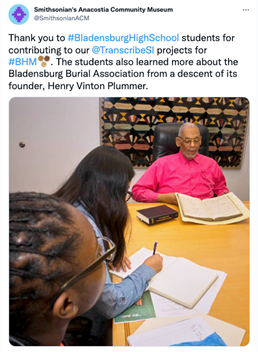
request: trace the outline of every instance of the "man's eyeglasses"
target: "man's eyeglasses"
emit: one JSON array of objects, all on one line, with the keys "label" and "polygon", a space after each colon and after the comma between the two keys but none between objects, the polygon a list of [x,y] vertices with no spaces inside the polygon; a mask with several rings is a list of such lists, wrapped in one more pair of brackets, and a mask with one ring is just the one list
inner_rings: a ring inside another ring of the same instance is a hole
[{"label": "man's eyeglasses", "polygon": [[104,261],[104,260],[113,262],[116,252],[116,246],[112,240],[108,238],[103,236],[104,237],[98,237],[97,239],[98,241],[101,245],[100,257],[97,259],[85,269],[83,271],[69,279],[66,283],[63,284],[51,303],[50,310],[52,310],[55,303],[57,299],[60,295],[61,293],[81,279],[90,274]]},{"label": "man's eyeglasses", "polygon": [[194,144],[198,144],[200,142],[201,138],[202,137],[198,137],[193,139],[187,138],[183,138],[179,137],[183,142],[184,143],[188,145],[189,145],[193,142]]},{"label": "man's eyeglasses", "polygon": [[128,202],[131,198],[133,194],[131,193],[133,192],[128,191],[126,195],[125,202]]}]

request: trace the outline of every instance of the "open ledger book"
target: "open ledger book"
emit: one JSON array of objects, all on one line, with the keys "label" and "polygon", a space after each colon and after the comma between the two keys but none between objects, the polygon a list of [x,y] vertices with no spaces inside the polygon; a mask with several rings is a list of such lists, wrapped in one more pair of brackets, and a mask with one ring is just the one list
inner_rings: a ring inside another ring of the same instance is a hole
[{"label": "open ledger book", "polygon": [[249,211],[241,201],[231,191],[230,193],[218,197],[202,200],[189,196],[178,193],[176,195],[181,214],[182,220],[185,221],[201,223],[206,224],[225,224],[237,222],[241,221],[249,217]]},{"label": "open ledger book", "polygon": [[[163,268],[161,272],[156,275],[150,280],[148,289],[153,292],[171,300],[188,308],[193,308],[195,305],[214,282],[218,276],[215,270],[209,269],[198,265],[184,258],[178,258],[162,255],[163,259]],[[142,264],[145,259],[152,255],[152,251],[145,248],[142,249],[130,257],[132,269],[125,272],[109,271],[115,275],[124,278],[133,272],[136,268]]]}]

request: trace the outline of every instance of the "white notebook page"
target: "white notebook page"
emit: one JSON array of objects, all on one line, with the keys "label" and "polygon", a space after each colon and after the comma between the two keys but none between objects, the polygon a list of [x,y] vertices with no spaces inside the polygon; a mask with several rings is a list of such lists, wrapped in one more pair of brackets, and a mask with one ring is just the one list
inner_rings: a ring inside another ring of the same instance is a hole
[{"label": "white notebook page", "polygon": [[150,282],[150,290],[154,292],[159,293],[163,296],[175,300],[177,303],[186,304],[190,309],[192,304],[200,298],[217,278],[217,275],[215,271],[198,265],[184,258],[178,258],[173,264],[162,271],[162,275],[158,275]]},{"label": "white notebook page", "polygon": [[191,318],[174,324],[161,327],[154,330],[150,330],[146,332],[132,335],[128,337],[128,341],[131,346],[168,346],[185,342],[201,341],[210,335],[214,332],[202,318],[198,316]]},{"label": "white notebook page", "polygon": [[[126,268],[128,269],[125,273],[121,268],[120,272],[110,270],[110,273],[124,279],[125,277],[129,275],[136,269],[141,265],[142,265],[145,260],[149,257],[153,255],[153,251],[145,248],[143,248],[134,254],[129,258],[131,262],[131,269]],[[163,258],[163,268],[161,272],[169,265],[174,261],[176,260],[176,257],[168,256],[159,253]],[[157,275],[153,277],[156,277],[160,274],[157,274]]]}]

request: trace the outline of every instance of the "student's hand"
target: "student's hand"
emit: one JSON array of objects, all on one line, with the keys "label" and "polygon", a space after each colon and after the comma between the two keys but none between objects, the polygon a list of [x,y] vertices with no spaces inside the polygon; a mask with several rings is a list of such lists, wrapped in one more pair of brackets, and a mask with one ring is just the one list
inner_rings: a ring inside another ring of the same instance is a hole
[{"label": "student's hand", "polygon": [[163,259],[160,255],[156,253],[157,254],[153,255],[145,260],[143,263],[144,264],[149,266],[153,268],[155,271],[157,273],[161,271],[163,266]]},{"label": "student's hand", "polygon": [[131,262],[129,258],[125,256],[124,257],[121,261],[117,266],[118,267],[114,267],[112,263],[110,262],[109,261],[108,265],[111,270],[117,270],[117,272],[120,272],[121,267],[125,273],[127,271],[127,267],[129,269],[131,269]]},{"label": "student's hand", "polygon": [[134,303],[138,306],[142,306],[143,305],[142,300],[142,298],[141,298],[136,302]]},{"label": "student's hand", "polygon": [[157,200],[159,202],[168,203],[176,205],[178,205],[177,199],[176,198],[175,193],[169,193],[165,194],[159,194]]}]

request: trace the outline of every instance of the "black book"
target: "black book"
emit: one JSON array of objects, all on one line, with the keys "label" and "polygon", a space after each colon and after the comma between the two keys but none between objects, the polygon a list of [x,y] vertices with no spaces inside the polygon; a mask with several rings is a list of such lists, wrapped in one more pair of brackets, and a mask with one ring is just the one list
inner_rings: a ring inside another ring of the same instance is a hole
[{"label": "black book", "polygon": [[171,208],[165,205],[161,205],[155,207],[139,210],[137,212],[137,217],[141,220],[149,225],[151,225],[162,222],[170,220],[178,217],[178,212]]}]

